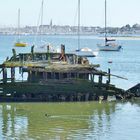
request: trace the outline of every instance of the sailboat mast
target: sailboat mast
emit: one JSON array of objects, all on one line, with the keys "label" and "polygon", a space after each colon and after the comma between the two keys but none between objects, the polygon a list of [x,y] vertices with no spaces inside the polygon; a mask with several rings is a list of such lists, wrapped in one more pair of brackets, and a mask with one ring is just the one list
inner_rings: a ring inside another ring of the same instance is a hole
[{"label": "sailboat mast", "polygon": [[[43,8],[44,8],[44,0],[42,0],[42,6],[41,6],[41,26],[43,25],[43,11],[44,9]],[[42,34],[42,30],[41,30],[41,34]],[[41,27],[41,28],[43,28]]]},{"label": "sailboat mast", "polygon": [[105,46],[107,42],[106,40],[107,38],[107,4],[106,0],[105,1]]},{"label": "sailboat mast", "polygon": [[80,0],[78,0],[78,51],[80,48]]},{"label": "sailboat mast", "polygon": [[43,10],[44,6],[44,1],[42,0],[42,4],[41,8],[42,6],[41,11],[41,26],[43,23],[43,12],[44,8]]},{"label": "sailboat mast", "polygon": [[20,39],[20,30],[19,32],[20,28],[20,9],[18,9],[18,39]]}]

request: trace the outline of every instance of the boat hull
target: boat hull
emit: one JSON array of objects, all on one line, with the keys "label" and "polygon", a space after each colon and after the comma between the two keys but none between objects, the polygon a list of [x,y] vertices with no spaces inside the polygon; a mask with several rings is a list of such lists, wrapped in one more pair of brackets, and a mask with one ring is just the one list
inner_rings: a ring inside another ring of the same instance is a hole
[{"label": "boat hull", "polygon": [[89,48],[82,48],[78,50],[77,49],[74,53],[78,56],[85,57],[96,57],[98,55],[98,51],[94,51]]},{"label": "boat hull", "polygon": [[[103,96],[105,97],[109,95],[112,96],[114,95],[114,91],[108,91],[104,89],[105,84],[102,89],[101,86],[99,89],[98,84],[94,84],[94,86],[93,87],[93,83],[85,80],[77,80],[75,81],[71,81],[63,83],[58,81],[58,82],[37,83],[21,82],[12,83],[2,84],[1,82],[0,86],[1,92],[0,101],[44,101],[85,101],[94,100],[98,99],[98,96]],[[117,93],[117,91],[113,86],[113,88]]]},{"label": "boat hull", "polygon": [[98,46],[99,51],[121,51],[119,50],[123,47],[120,45],[99,45],[98,43],[97,47]]},{"label": "boat hull", "polygon": [[15,47],[26,47],[28,45],[25,43],[15,43]]},{"label": "boat hull", "polygon": [[97,55],[97,53],[95,52],[82,51],[78,51],[74,53],[76,54],[76,55],[84,57],[96,57]]}]

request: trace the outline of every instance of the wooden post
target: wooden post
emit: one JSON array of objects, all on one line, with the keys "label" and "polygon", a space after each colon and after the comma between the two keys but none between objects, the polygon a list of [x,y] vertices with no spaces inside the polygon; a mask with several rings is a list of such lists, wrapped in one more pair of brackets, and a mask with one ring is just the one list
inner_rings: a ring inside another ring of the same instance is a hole
[{"label": "wooden post", "polygon": [[109,79],[111,79],[110,76],[110,67],[108,70],[108,83],[109,85],[111,80]]},{"label": "wooden post", "polygon": [[92,73],[92,80],[94,84],[94,75]]},{"label": "wooden post", "polygon": [[11,67],[11,82],[15,82],[15,67]]},{"label": "wooden post", "polygon": [[60,60],[65,62],[66,61],[65,50],[65,45],[61,44],[61,54],[59,60],[60,58]]},{"label": "wooden post", "polygon": [[2,69],[3,73],[3,83],[7,83],[7,70],[4,66]]},{"label": "wooden post", "polygon": [[102,84],[102,75],[99,75],[99,84]]},{"label": "wooden post", "polygon": [[22,63],[24,63],[24,55],[23,53],[23,58]]},{"label": "wooden post", "polygon": [[31,57],[33,61],[34,59],[34,44],[31,48]]},{"label": "wooden post", "polygon": [[14,49],[12,49],[13,55],[13,60],[16,60],[16,50]]},{"label": "wooden post", "polygon": [[48,44],[47,49],[47,54],[48,62],[50,62],[50,46]]},{"label": "wooden post", "polygon": [[76,64],[76,57],[77,56],[73,55],[73,60],[72,64]]},{"label": "wooden post", "polygon": [[28,82],[31,82],[32,80],[32,72],[33,71],[29,70],[28,75]]},{"label": "wooden post", "polygon": [[102,75],[99,75],[99,88],[101,88],[102,84]]},{"label": "wooden post", "polygon": [[20,65],[19,70],[19,74],[23,73],[22,72],[22,67]]},{"label": "wooden post", "polygon": [[90,74],[91,76],[91,80],[93,87],[94,85],[94,74]]}]

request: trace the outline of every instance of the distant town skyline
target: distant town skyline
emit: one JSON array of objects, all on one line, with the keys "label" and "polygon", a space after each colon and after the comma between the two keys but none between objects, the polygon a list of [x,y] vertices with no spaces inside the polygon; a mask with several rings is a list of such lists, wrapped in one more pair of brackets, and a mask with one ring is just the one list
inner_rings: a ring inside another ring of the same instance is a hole
[{"label": "distant town skyline", "polygon": [[[1,0],[0,9],[0,26],[9,26],[16,27],[17,25],[18,11],[19,7],[21,11],[21,26],[25,26],[27,25],[32,26],[36,26],[38,21],[41,5],[42,0]],[[47,25],[45,24],[50,24],[51,18],[54,25],[68,25],[77,26],[77,18],[78,0],[44,0],[43,25]],[[107,0],[107,25],[113,27],[120,27],[125,25],[128,24],[132,25],[136,23],[140,23],[140,14],[139,16],[140,10],[139,6],[140,4],[140,0]],[[84,26],[99,26],[103,27],[104,25],[104,1],[106,0],[81,0],[81,25]]]}]

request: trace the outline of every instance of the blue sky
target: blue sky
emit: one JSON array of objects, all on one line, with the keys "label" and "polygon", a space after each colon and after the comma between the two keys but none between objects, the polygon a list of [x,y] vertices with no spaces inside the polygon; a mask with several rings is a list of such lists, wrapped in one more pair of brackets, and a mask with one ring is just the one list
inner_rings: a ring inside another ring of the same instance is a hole
[{"label": "blue sky", "polygon": [[[30,25],[37,25],[37,21],[39,16],[39,12],[41,7],[41,1],[43,0],[0,0],[0,26],[17,26],[17,12],[19,7],[21,10],[21,26]],[[108,17],[107,22],[108,26],[118,26],[120,27],[128,23],[132,25],[136,23],[140,23],[140,0],[107,0],[107,13]],[[77,25],[77,19],[76,21],[77,15],[77,1],[79,0],[44,0],[44,13],[43,24],[49,24],[51,19],[53,20],[53,24],[58,25]],[[104,0],[81,0],[81,25],[90,26],[104,26]]]}]

